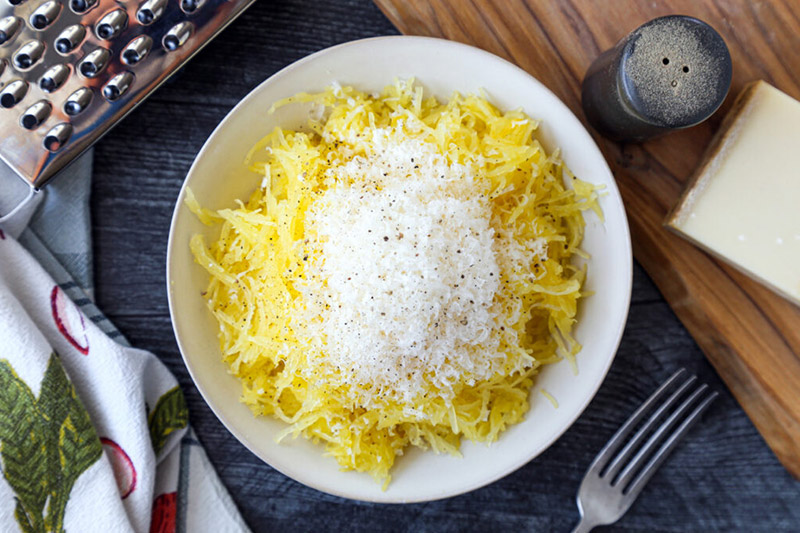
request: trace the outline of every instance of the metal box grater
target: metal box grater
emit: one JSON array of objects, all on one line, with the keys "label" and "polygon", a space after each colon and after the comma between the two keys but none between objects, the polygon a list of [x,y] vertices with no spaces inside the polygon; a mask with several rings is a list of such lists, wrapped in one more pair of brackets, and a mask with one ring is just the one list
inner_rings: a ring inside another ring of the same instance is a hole
[{"label": "metal box grater", "polygon": [[0,0],[0,157],[21,177],[38,188],[96,141],[255,0]]}]

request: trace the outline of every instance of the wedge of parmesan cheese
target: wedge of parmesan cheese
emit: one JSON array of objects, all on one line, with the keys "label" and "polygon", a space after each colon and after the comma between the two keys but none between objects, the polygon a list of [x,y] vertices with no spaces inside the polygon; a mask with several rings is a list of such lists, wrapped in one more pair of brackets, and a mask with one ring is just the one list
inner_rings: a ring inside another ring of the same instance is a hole
[{"label": "wedge of parmesan cheese", "polygon": [[800,102],[763,81],[756,81],[744,90],[726,119],[706,158],[678,204],[666,221],[665,225],[796,303],[800,306]]}]

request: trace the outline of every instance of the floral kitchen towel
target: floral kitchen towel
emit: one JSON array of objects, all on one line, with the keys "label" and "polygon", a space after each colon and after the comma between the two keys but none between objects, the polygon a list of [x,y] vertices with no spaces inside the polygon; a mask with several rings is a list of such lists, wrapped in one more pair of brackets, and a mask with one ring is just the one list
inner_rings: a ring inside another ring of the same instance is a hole
[{"label": "floral kitchen towel", "polygon": [[54,281],[16,240],[0,232],[0,459],[3,463],[0,484],[0,523],[3,531],[44,532],[161,532],[182,531],[239,532],[247,529],[196,440],[188,430],[188,415],[182,394],[175,379],[153,354],[121,345],[110,338],[67,296],[65,288]]},{"label": "floral kitchen towel", "polygon": [[[188,424],[187,408],[176,380],[154,355],[130,347],[120,333],[98,310],[83,289],[91,289],[88,232],[78,240],[52,232],[34,218],[33,225],[21,234],[19,242],[0,228],[0,467],[0,531],[45,532],[240,532],[248,530]],[[68,183],[55,181],[50,193],[51,218],[89,202],[71,197],[68,203],[51,200]],[[61,230],[63,235],[88,230],[88,224],[80,223]],[[72,275],[64,268],[65,260]]]}]

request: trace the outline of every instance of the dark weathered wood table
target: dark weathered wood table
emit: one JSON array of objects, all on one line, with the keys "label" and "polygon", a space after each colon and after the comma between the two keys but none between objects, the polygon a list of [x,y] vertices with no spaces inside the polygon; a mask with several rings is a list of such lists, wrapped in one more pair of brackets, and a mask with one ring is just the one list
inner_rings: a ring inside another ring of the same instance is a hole
[{"label": "dark weathered wood table", "polygon": [[678,367],[685,366],[721,392],[721,398],[652,481],[626,517],[608,531],[689,531],[800,532],[800,486],[781,466],[642,270],[636,267],[631,312],[622,344],[606,381],[585,413],[558,442],[536,459],[508,477],[478,491],[444,501],[404,506],[367,504],[326,495],[287,479],[252,455],[221,425],[194,388],[175,344],[168,314],[165,281],[166,242],[172,209],[185,174],[207,136],[237,101],[264,79],[287,64],[322,48],[353,39],[398,33],[369,0],[259,1],[184,69],[97,145],[92,204],[97,302],[135,346],[155,352],[179,378],[189,402],[192,423],[226,486],[254,531],[552,531],[567,531],[578,520],[574,497],[586,466],[615,430],[652,390]]}]

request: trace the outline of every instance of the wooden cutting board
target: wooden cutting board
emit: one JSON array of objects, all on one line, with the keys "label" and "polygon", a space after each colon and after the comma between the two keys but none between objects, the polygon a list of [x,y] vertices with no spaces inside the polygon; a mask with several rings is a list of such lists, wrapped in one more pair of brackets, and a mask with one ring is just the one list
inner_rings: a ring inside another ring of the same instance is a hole
[{"label": "wooden cutting board", "polygon": [[661,225],[667,212],[673,206],[736,95],[749,80],[763,79],[800,100],[800,4],[795,0],[672,0],[655,2],[648,0],[375,0],[382,10],[404,34],[441,37],[478,46],[516,63],[552,90],[585,122],[580,103],[580,86],[584,73],[595,58],[641,24],[655,17],[671,14],[692,15],[709,23],[721,34],[730,48],[734,70],[732,89],[721,109],[707,123],[642,144],[613,143],[592,132],[614,173],[627,208],[636,259],[643,265],[785,467],[800,480],[800,308],[670,233]]}]

